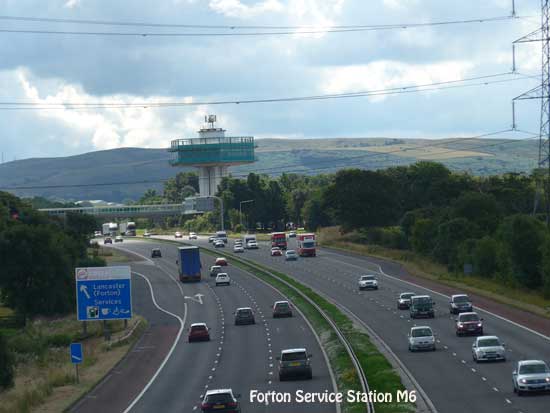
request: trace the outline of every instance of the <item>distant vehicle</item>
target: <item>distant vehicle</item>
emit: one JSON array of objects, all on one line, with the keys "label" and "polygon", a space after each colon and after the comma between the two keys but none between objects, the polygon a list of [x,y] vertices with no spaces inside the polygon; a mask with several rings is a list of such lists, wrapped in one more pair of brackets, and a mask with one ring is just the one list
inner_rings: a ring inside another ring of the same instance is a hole
[{"label": "distant vehicle", "polygon": [[230,285],[231,283],[231,281],[229,275],[226,273],[219,273],[216,275],[215,284],[216,286],[223,285]]},{"label": "distant vehicle", "polygon": [[210,276],[213,277],[222,272],[222,267],[218,265],[214,265],[210,267]]},{"label": "distant vehicle", "polygon": [[458,336],[471,334],[478,335],[483,335],[483,318],[480,318],[478,314],[474,312],[468,312],[464,313],[460,313],[456,319],[456,335]]},{"label": "distant vehicle", "polygon": [[200,259],[200,251],[198,246],[186,246],[184,247],[178,247],[179,260],[175,261],[178,266],[179,276],[180,281],[184,282],[189,281],[201,281],[201,269],[202,267]]},{"label": "distant vehicle", "polygon": [[483,336],[477,337],[472,346],[472,357],[475,362],[486,361],[494,361],[498,360],[505,361],[506,359],[505,349],[504,345],[497,336]]},{"label": "distant vehicle", "polygon": [[418,350],[427,350],[436,351],[436,344],[434,334],[429,326],[417,326],[411,328],[410,332],[408,335],[408,347],[411,352]]},{"label": "distant vehicle", "polygon": [[107,244],[112,244],[113,242],[111,237],[105,237],[104,240],[104,242],[102,243]]},{"label": "distant vehicle", "polygon": [[291,231],[288,233],[288,237],[291,238],[295,238],[297,234],[296,233],[295,231]]},{"label": "distant vehicle", "polygon": [[414,318],[425,317],[430,318],[434,318],[435,314],[434,307],[435,303],[429,295],[417,295],[412,297],[411,296],[410,313],[410,317],[414,319]]},{"label": "distant vehicle", "polygon": [[226,231],[217,231],[216,233],[216,237],[221,240],[225,243],[229,242],[228,241],[228,239]]},{"label": "distant vehicle", "polygon": [[251,241],[257,242],[256,237],[256,235],[252,234],[247,234],[243,236],[243,241],[244,245],[247,249],[249,248],[248,245]]},{"label": "distant vehicle", "polygon": [[232,389],[215,389],[215,390],[207,390],[201,404],[201,411],[204,413],[220,412],[227,413],[241,413],[240,405],[237,399],[240,397],[240,394],[233,395]]},{"label": "distant vehicle", "polygon": [[285,260],[288,261],[296,261],[298,258],[296,251],[292,250],[287,250],[285,253]]},{"label": "distant vehicle", "polygon": [[280,248],[276,247],[272,248],[271,249],[271,256],[282,256],[283,254]]},{"label": "distant vehicle", "polygon": [[190,325],[188,336],[188,342],[199,341],[210,341],[210,336],[208,326],[204,323],[194,323]]},{"label": "distant vehicle", "polygon": [[287,249],[287,242],[286,233],[284,232],[275,232],[271,234],[271,244],[272,248],[275,247],[285,250]]},{"label": "distant vehicle", "polygon": [[152,234],[148,231],[146,230],[143,235],[143,237],[150,237]]},{"label": "distant vehicle", "polygon": [[243,253],[244,251],[244,249],[242,245],[239,244],[234,246],[233,251],[235,253]]},{"label": "distant vehicle", "polygon": [[174,235],[174,238],[183,238],[183,234],[181,232],[177,231],[176,231]]},{"label": "distant vehicle", "polygon": [[161,251],[160,248],[153,248],[151,251],[151,258],[162,257]]},{"label": "distant vehicle", "polygon": [[188,236],[188,239],[191,240],[197,240],[197,234],[194,232],[190,232]]},{"label": "distant vehicle", "polygon": [[136,236],[137,228],[135,222],[127,222],[126,225],[125,235],[128,236]]},{"label": "distant vehicle", "polygon": [[237,239],[234,241],[234,245],[241,245],[241,246],[243,245],[243,241],[241,239]]},{"label": "distant vehicle", "polygon": [[312,355],[308,354],[305,348],[297,348],[293,349],[281,350],[281,355],[277,357],[278,363],[279,380],[283,381],[290,377],[303,377],[307,379],[312,379],[312,369],[310,361]]},{"label": "distant vehicle", "polygon": [[257,242],[253,240],[249,241],[248,241],[247,245],[246,243],[247,249],[257,249],[259,248]]},{"label": "distant vehicle", "polygon": [[118,235],[120,236],[116,236],[115,239],[115,243],[122,242],[124,241],[122,240],[124,240],[122,236]]},{"label": "distant vehicle", "polygon": [[449,307],[451,314],[458,314],[462,312],[471,312],[473,308],[472,303],[467,294],[457,294],[451,296]]},{"label": "distant vehicle", "polygon": [[94,233],[94,237],[101,237],[103,235],[101,231],[95,231]]},{"label": "distant vehicle", "polygon": [[251,308],[249,307],[242,307],[244,308],[239,308],[235,311],[234,316],[235,314],[235,325],[254,324],[255,324],[255,319],[254,314]]},{"label": "distant vehicle", "polygon": [[225,248],[225,244],[222,240],[218,239],[214,241],[213,244],[215,248]]},{"label": "distant vehicle", "polygon": [[211,236],[208,238],[208,242],[211,243],[218,237],[214,236]]},{"label": "distant vehicle", "polygon": [[116,223],[110,222],[112,223],[108,223],[109,233],[112,236],[116,236],[118,231],[118,224]]},{"label": "distant vehicle", "polygon": [[227,266],[228,264],[226,258],[222,257],[217,257],[215,261],[215,265],[223,266]]},{"label": "distant vehicle", "polygon": [[377,290],[378,288],[378,283],[375,275],[362,275],[358,281],[359,289],[360,290],[373,289]]},{"label": "distant vehicle", "polygon": [[298,248],[297,248],[299,256],[303,257],[306,256],[315,257],[316,253],[315,234],[310,233],[297,234],[297,240]]},{"label": "distant vehicle", "polygon": [[291,307],[288,301],[276,301],[273,306],[272,313],[274,318],[285,317],[292,317],[293,315]]},{"label": "distant vehicle", "polygon": [[102,225],[102,235],[105,236],[111,235],[110,228],[110,223],[105,223],[103,224]]},{"label": "distant vehicle", "polygon": [[401,293],[397,301],[397,308],[398,310],[405,309],[409,309],[410,307],[411,302],[411,298],[418,294],[411,292],[403,292],[405,293]]},{"label": "distant vehicle", "polygon": [[521,360],[523,361],[518,361],[516,369],[513,371],[512,376],[514,391],[516,393],[520,396],[528,392],[533,392],[546,391],[550,390],[550,370],[547,364],[541,360]]}]

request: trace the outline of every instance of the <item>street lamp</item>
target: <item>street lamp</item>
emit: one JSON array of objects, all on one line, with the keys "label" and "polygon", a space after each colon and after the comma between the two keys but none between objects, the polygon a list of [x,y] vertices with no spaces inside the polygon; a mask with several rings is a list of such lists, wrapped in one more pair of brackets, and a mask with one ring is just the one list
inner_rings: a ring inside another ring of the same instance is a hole
[{"label": "street lamp", "polygon": [[239,211],[240,223],[241,227],[243,226],[242,219],[242,204],[246,203],[250,203],[255,201],[252,199],[250,200],[241,201],[239,207]]}]

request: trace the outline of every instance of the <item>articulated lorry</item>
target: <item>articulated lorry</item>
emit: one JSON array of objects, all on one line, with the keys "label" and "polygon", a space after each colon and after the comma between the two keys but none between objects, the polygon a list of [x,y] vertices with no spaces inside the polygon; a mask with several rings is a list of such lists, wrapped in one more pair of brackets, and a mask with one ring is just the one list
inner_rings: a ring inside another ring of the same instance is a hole
[{"label": "articulated lorry", "polygon": [[179,277],[180,281],[184,282],[193,281],[201,281],[201,269],[202,267],[200,259],[200,251],[198,246],[186,246],[184,247],[179,247],[178,250],[179,260],[175,263],[177,263],[179,271]]},{"label": "articulated lorry", "polygon": [[118,223],[114,223],[110,222],[112,223],[106,223],[102,224],[102,234],[105,236],[115,236],[117,235],[118,227]]},{"label": "articulated lorry", "polygon": [[133,222],[126,222],[124,223],[120,223],[119,228],[120,233],[121,235],[130,236],[136,236],[136,224]]}]

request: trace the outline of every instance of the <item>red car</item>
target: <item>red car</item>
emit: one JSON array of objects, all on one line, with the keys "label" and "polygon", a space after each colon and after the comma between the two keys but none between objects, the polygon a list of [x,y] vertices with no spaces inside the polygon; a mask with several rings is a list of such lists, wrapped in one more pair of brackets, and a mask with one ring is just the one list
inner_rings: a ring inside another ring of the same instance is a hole
[{"label": "red car", "polygon": [[467,312],[463,313],[460,313],[456,319],[456,335],[458,336],[471,334],[476,335],[483,335],[483,318],[480,318],[478,314],[474,312]]},{"label": "red car", "polygon": [[188,336],[188,342],[199,341],[210,341],[209,330],[205,323],[195,323],[190,325]]},{"label": "red car", "polygon": [[282,256],[282,252],[280,248],[276,247],[275,247],[271,249],[271,256]]},{"label": "red car", "polygon": [[226,259],[222,257],[218,257],[217,259],[216,257],[215,265],[223,266],[227,266],[228,264]]}]

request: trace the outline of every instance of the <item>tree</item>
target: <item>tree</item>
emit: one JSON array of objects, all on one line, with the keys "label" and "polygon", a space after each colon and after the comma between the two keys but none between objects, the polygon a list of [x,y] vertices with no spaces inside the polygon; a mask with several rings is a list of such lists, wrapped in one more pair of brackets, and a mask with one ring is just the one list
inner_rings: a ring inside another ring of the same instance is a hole
[{"label": "tree", "polygon": [[498,271],[498,254],[499,246],[496,240],[489,236],[485,236],[477,242],[473,252],[473,260],[474,272],[479,275],[487,277],[493,276]]},{"label": "tree", "polygon": [[457,262],[458,246],[467,239],[472,237],[472,235],[476,232],[474,224],[464,218],[455,218],[441,223],[438,227],[433,254],[436,259],[442,263],[447,264],[452,268],[458,268],[462,263]]},{"label": "tree", "polygon": [[13,385],[14,373],[15,366],[13,356],[7,345],[7,341],[2,333],[0,331],[0,388],[6,389]]},{"label": "tree", "polygon": [[193,196],[199,192],[199,181],[197,173],[193,172],[180,172],[173,178],[168,179],[164,184],[163,197],[170,203],[179,203],[183,202],[185,198]]},{"label": "tree", "polygon": [[463,193],[454,203],[453,214],[456,217],[460,217],[476,224],[483,234],[492,234],[496,229],[500,221],[500,216],[501,216],[497,202],[493,196],[481,193],[472,192]]},{"label": "tree", "polygon": [[159,195],[155,189],[148,189],[143,195],[138,202],[138,204],[144,205],[148,205],[159,204],[165,203],[165,199],[161,196]]},{"label": "tree", "polygon": [[430,255],[435,247],[435,239],[437,232],[437,228],[434,221],[431,219],[424,218],[416,220],[416,221],[412,228],[411,237],[410,241],[414,251],[418,252],[425,255]]},{"label": "tree", "polygon": [[550,233],[546,232],[545,241],[541,247],[542,251],[542,263],[541,268],[543,288],[543,293],[546,298],[550,298]]}]

